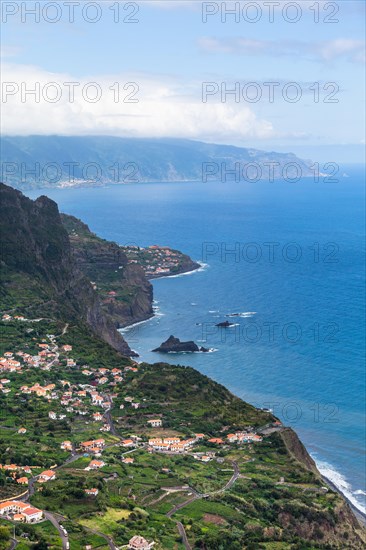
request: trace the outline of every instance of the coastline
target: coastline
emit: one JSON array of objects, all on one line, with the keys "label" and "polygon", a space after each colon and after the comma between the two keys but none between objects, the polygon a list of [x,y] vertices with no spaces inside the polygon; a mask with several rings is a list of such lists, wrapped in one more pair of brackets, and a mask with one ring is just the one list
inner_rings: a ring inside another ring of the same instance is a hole
[{"label": "coastline", "polygon": [[[327,476],[321,473],[320,468],[317,463],[316,466],[322,480],[334,491],[340,494],[350,508],[358,523],[364,528],[366,527],[366,513],[360,510],[340,488]],[[199,264],[199,267],[186,271],[172,275],[164,275],[151,278],[150,281],[158,279],[175,278],[193,274],[197,272],[204,271],[209,265],[198,261],[194,263]],[[131,324],[119,329],[119,332],[123,333],[128,330],[153,319],[159,315],[154,311],[152,315],[145,319]],[[310,451],[305,447],[310,456]]]},{"label": "coastline", "polygon": [[351,509],[355,517],[362,527],[366,527],[366,514],[359,510],[343,492],[336,486],[334,482],[327,477],[321,474],[321,479],[333,490],[342,496],[342,498],[346,501],[348,505]]},{"label": "coastline", "polygon": [[176,278],[192,274],[203,271],[209,266],[205,263],[200,261],[193,262],[199,266],[188,270],[184,270],[179,273],[177,273],[170,275],[162,275],[160,276],[158,275],[149,279],[149,281],[153,281],[159,279],[172,278]]},{"label": "coastline", "polygon": [[[148,280],[153,281],[158,279],[175,278],[185,276],[204,271],[209,265],[203,262],[197,261],[195,263],[199,266],[192,269],[175,274],[171,275],[163,275],[154,277]],[[155,310],[151,315],[145,318],[122,327],[117,329],[120,333],[124,333],[126,331],[139,325],[147,322],[153,319],[158,315]],[[153,308],[153,310],[157,308]]]}]

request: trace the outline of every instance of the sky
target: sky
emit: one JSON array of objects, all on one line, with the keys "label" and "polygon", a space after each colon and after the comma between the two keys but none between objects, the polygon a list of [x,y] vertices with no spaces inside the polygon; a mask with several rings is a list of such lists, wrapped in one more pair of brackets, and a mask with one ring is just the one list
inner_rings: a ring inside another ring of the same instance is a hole
[{"label": "sky", "polygon": [[349,0],[333,2],[324,0],[212,2],[169,0],[149,0],[132,2],[100,1],[2,1],[1,5],[2,14],[1,65],[2,87],[1,91],[2,133],[6,135],[52,134],[71,135],[108,135],[138,137],[177,137],[277,151],[290,151],[313,159],[315,153],[325,161],[362,162],[365,140],[365,2]]}]

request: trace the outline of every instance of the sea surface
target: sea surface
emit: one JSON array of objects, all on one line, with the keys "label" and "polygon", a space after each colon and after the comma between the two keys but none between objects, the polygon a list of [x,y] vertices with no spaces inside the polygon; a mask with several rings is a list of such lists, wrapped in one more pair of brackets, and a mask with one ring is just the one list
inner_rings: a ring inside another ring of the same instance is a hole
[{"label": "sea surface", "polygon": [[[79,217],[101,236],[121,244],[166,245],[183,251],[202,263],[202,269],[189,275],[160,279],[153,281],[156,315],[153,319],[125,330],[124,334],[131,347],[139,352],[141,360],[152,362],[160,360],[192,366],[229,388],[234,393],[257,406],[271,408],[283,421],[297,431],[322,472],[337,485],[358,509],[365,511],[365,373],[364,368],[365,332],[364,174],[358,166],[348,166],[343,168],[347,174],[335,184],[306,180],[293,184],[287,182],[261,183],[143,183],[88,189],[42,190],[58,203],[61,210]],[[172,334],[184,340],[193,340],[211,349],[211,353],[159,355],[150,351]],[[219,329],[215,324],[227,320],[235,324],[231,328]],[[27,193],[33,198],[41,193],[37,191]],[[241,316],[225,317],[238,312]]]}]

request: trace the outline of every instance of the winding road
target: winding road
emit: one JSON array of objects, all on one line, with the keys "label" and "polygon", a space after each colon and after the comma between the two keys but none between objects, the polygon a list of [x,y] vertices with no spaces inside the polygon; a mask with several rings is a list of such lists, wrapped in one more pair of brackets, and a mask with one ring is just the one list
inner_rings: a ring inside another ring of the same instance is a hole
[{"label": "winding road", "polygon": [[67,549],[68,538],[64,533],[60,526],[59,522],[53,514],[47,511],[44,511],[44,515],[47,520],[49,520],[59,533],[62,543],[63,550]]},{"label": "winding road", "polygon": [[[200,493],[194,490],[191,490],[195,493],[191,498],[180,504],[174,506],[166,515],[169,518],[171,518],[173,514],[195,501],[202,498],[206,498],[220,494],[225,491],[231,488],[239,477],[240,477],[240,473],[238,465],[236,462],[232,462],[234,472],[229,481],[222,488],[212,492],[208,493]],[[184,526],[180,521],[175,520],[179,533],[182,538],[182,542],[187,550],[193,550],[189,543]]]}]

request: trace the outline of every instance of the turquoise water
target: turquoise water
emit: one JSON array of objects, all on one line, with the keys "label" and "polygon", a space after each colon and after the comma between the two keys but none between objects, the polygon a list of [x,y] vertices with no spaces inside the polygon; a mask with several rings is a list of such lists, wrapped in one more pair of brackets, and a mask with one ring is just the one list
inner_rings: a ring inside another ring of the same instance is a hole
[{"label": "turquoise water", "polygon": [[[57,201],[62,211],[78,216],[102,237],[124,244],[161,244],[180,249],[207,265],[193,274],[153,281],[157,312],[156,318],[125,331],[125,337],[142,359],[152,362],[163,359],[170,362],[191,365],[226,386],[236,394],[258,406],[271,408],[283,421],[296,429],[323,472],[361,509],[365,507],[365,446],[364,415],[365,411],[364,340],[364,208],[363,173],[357,167],[347,167],[348,176],[338,183],[328,184],[305,181],[292,185],[288,183],[211,183],[137,184],[96,189],[58,190],[44,193]],[[175,355],[160,356],[150,351],[171,334],[183,339],[192,339],[216,351],[208,354]],[[235,324],[232,328],[220,330],[214,324],[228,319]],[[247,313],[240,317],[224,317],[233,312]],[[40,193],[28,193],[33,197]]]}]

